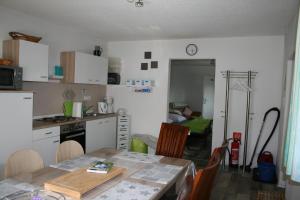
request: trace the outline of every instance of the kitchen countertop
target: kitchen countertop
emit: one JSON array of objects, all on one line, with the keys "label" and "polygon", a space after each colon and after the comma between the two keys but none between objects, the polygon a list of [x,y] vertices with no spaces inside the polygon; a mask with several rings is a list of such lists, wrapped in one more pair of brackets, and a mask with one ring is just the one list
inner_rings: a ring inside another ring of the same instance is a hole
[{"label": "kitchen countertop", "polygon": [[100,119],[112,117],[116,117],[118,115],[115,113],[112,113],[108,114],[102,114],[95,116],[88,116],[83,118],[79,118],[72,120],[64,122],[47,122],[43,121],[33,120],[33,130],[37,130],[40,129],[53,127],[62,125],[75,123],[79,122],[95,120]]},{"label": "kitchen countertop", "polygon": [[0,93],[35,93],[33,91],[29,90],[0,90]]}]

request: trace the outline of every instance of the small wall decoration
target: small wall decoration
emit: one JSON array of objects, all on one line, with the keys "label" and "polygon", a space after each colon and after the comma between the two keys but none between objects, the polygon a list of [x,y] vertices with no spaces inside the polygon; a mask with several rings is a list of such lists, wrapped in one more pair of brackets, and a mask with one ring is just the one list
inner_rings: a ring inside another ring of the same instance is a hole
[{"label": "small wall decoration", "polygon": [[148,63],[141,63],[141,70],[148,70]]},{"label": "small wall decoration", "polygon": [[157,69],[158,67],[158,61],[151,61],[151,68],[153,69]]},{"label": "small wall decoration", "polygon": [[[141,70],[148,70],[151,66],[151,69],[157,69],[158,67],[158,61],[152,61],[154,60],[150,61],[148,62],[150,62],[148,66],[148,63],[141,63]],[[150,51],[144,51],[144,59],[150,60],[151,58],[152,60],[152,52]]]},{"label": "small wall decoration", "polygon": [[145,52],[144,55],[144,59],[151,59],[152,55],[152,52]]}]

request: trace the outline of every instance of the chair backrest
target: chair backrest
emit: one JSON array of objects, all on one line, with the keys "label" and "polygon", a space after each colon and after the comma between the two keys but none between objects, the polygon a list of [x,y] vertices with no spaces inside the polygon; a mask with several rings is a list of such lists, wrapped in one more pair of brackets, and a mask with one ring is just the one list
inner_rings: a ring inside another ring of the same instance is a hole
[{"label": "chair backrest", "polygon": [[228,144],[229,144],[228,140],[225,140],[222,144],[221,148],[220,146],[221,150],[221,160],[225,158],[224,157],[226,153],[227,147],[228,149]]},{"label": "chair backrest", "polygon": [[30,173],[43,168],[44,164],[43,160],[39,154],[35,151],[28,149],[24,149],[26,150],[20,150],[12,154],[8,159],[5,165],[5,169],[4,174],[5,178],[12,177],[22,173]]},{"label": "chair backrest", "polygon": [[209,160],[208,161],[207,166],[213,165],[212,164],[216,161],[214,160],[216,157],[216,155],[218,155],[222,161],[223,156],[225,153],[225,149],[221,146],[222,147],[218,147],[214,149],[212,154]]},{"label": "chair backrest", "polygon": [[158,140],[156,150],[156,155],[161,155],[169,157],[182,158],[187,138],[189,132],[189,128],[183,126],[172,124],[162,123]]},{"label": "chair backrest", "polygon": [[75,157],[77,157],[83,155],[84,153],[83,147],[77,142],[72,140],[71,140],[63,142],[59,145],[56,154],[56,161],[57,163],[61,162],[65,160],[69,160]]},{"label": "chair backrest", "polygon": [[192,190],[192,191],[188,199],[191,200],[209,200],[211,192],[217,172],[219,168],[221,157],[220,151],[215,150],[213,154],[209,161],[208,165],[205,168],[198,171],[194,179]]},{"label": "chair backrest", "polygon": [[[228,145],[228,142],[225,142],[222,144],[223,145],[214,149],[211,157],[213,157],[213,155],[217,153],[217,154],[221,155],[220,156],[221,161],[224,157],[225,156]],[[212,162],[211,158],[208,162],[208,165],[210,165],[211,160]]]}]

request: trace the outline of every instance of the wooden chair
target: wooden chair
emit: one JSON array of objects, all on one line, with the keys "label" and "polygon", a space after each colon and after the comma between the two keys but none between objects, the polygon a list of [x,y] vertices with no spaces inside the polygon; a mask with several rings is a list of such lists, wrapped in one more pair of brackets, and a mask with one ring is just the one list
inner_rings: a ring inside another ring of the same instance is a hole
[{"label": "wooden chair", "polygon": [[5,169],[4,174],[5,178],[12,177],[22,173],[30,173],[37,170],[44,168],[44,164],[43,160],[39,154],[35,151],[28,149],[24,149],[26,150],[20,150],[12,154],[8,159],[5,165]]},{"label": "wooden chair", "polygon": [[77,157],[83,155],[84,153],[83,147],[77,142],[72,140],[68,140],[70,141],[66,141],[60,144],[57,150],[56,155],[56,163],[57,163],[61,162],[65,160],[69,160],[75,157]]},{"label": "wooden chair", "polygon": [[218,147],[214,149],[211,157],[208,161],[208,165],[207,163],[208,166],[211,165],[211,162],[215,162],[213,161],[215,160],[211,159],[217,155],[220,156],[221,161],[224,157],[226,152],[227,144],[222,144],[222,146],[220,147]]},{"label": "wooden chair", "polygon": [[156,150],[156,155],[162,155],[164,156],[178,158],[182,158],[189,130],[188,128],[183,126],[172,124],[162,123],[158,140]]},{"label": "wooden chair", "polygon": [[[216,154],[214,153],[219,153],[220,155],[221,162],[225,157],[226,153],[226,152],[228,145],[228,141],[224,141],[222,145],[223,146],[218,147],[213,150],[213,154],[212,155]],[[210,163],[209,162],[212,160],[209,160],[208,163],[209,166]]]},{"label": "wooden chair", "polygon": [[222,147],[220,147],[215,150],[212,156],[209,161],[208,165],[203,169],[199,170],[196,175],[193,182],[192,191],[187,199],[190,200],[209,200],[211,192],[213,187],[214,181],[215,178],[220,165],[221,157],[220,151],[222,150]]},{"label": "wooden chair", "polygon": [[222,144],[221,148],[220,146],[221,150],[221,160],[225,157],[226,151],[228,147],[229,142],[227,141],[229,140],[225,140]]}]

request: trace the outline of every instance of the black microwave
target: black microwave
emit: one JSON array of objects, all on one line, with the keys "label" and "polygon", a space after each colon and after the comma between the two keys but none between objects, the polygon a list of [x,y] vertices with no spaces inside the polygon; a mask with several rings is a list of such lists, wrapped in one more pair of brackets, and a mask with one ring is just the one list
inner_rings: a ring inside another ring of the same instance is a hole
[{"label": "black microwave", "polygon": [[107,82],[109,84],[119,85],[120,83],[120,75],[117,73],[108,73],[108,77]]},{"label": "black microwave", "polygon": [[0,65],[0,89],[11,90],[18,90],[22,89],[22,82],[23,84],[22,78],[23,74],[23,70],[21,67],[9,66]]}]

